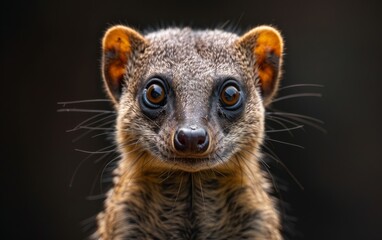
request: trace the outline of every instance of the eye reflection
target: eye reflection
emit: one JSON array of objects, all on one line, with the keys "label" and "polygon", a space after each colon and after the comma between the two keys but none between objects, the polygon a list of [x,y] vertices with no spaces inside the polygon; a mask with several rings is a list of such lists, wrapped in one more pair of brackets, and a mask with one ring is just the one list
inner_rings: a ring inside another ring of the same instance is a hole
[{"label": "eye reflection", "polygon": [[146,93],[146,99],[151,103],[156,105],[161,103],[165,98],[165,92],[162,86],[159,85],[154,83],[155,84],[150,85],[147,90]]},{"label": "eye reflection", "polygon": [[235,86],[231,85],[227,86],[222,90],[222,91],[220,95],[220,99],[223,105],[227,107],[231,107],[236,105],[239,101],[240,99],[241,93]]}]

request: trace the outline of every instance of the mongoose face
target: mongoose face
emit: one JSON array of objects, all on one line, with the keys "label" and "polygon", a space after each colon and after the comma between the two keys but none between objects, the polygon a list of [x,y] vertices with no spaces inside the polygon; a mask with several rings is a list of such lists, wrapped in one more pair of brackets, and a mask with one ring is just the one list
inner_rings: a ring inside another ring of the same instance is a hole
[{"label": "mongoose face", "polygon": [[240,153],[249,149],[258,149],[262,143],[264,128],[264,106],[269,103],[277,88],[281,64],[282,48],[282,41],[278,32],[271,27],[259,27],[240,37],[234,34],[221,31],[193,31],[189,29],[173,29],[163,30],[143,36],[129,28],[118,26],[111,29],[106,33],[103,44],[104,55],[103,62],[104,79],[110,96],[113,100],[118,111],[117,132],[117,140],[122,154],[137,156],[135,161],[145,161],[160,168],[177,169],[192,172],[207,169],[223,167]]}]

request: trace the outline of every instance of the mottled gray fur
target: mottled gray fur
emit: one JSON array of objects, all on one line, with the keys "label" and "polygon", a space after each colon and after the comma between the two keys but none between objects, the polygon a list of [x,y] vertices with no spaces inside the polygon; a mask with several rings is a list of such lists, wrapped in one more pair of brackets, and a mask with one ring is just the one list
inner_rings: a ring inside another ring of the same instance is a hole
[{"label": "mottled gray fur", "polygon": [[[264,129],[264,101],[273,96],[261,96],[261,85],[252,48],[251,41],[241,41],[238,35],[218,30],[204,31],[194,31],[188,28],[160,30],[144,36],[142,41],[132,42],[122,84],[123,88],[120,96],[114,96],[118,116],[116,128],[117,142],[121,155],[119,166],[115,172],[114,186],[108,194],[104,211],[98,215],[98,229],[94,237],[100,239],[269,239],[277,240],[281,239],[278,213],[273,199],[268,192],[269,185],[266,175],[258,168],[261,155],[259,149],[263,141]],[[198,159],[178,155],[172,145],[174,132],[179,126],[191,124],[201,125],[209,129],[210,145],[207,157]],[[151,119],[142,113],[139,101],[141,89],[152,76],[160,76],[168,81],[172,92],[166,106],[157,118]],[[227,79],[236,79],[243,88],[245,102],[242,114],[233,120],[220,116],[218,98],[216,91],[220,83]],[[278,78],[282,60],[277,68],[275,82]],[[104,66],[108,60],[105,50]],[[108,80],[104,79],[108,88]]]}]

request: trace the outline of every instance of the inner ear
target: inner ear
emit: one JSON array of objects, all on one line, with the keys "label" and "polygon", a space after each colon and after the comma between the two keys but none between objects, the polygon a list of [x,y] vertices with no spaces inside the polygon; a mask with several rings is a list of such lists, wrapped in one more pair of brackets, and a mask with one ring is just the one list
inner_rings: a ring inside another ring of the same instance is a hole
[{"label": "inner ear", "polygon": [[255,62],[254,66],[252,66],[252,70],[255,71],[255,76],[257,76],[260,83],[264,105],[268,105],[271,101],[277,91],[281,74],[283,47],[283,40],[279,31],[272,27],[268,26],[262,26],[252,29],[241,37],[238,42],[244,49],[250,53],[250,56],[254,58]]},{"label": "inner ear", "polygon": [[134,30],[124,26],[119,25],[109,28],[104,36],[102,44],[103,56],[102,67],[103,77],[108,94],[115,104],[117,104],[121,94],[122,84],[131,69],[127,66],[132,66],[134,60],[133,57],[135,52],[140,51],[146,42],[143,36]]}]

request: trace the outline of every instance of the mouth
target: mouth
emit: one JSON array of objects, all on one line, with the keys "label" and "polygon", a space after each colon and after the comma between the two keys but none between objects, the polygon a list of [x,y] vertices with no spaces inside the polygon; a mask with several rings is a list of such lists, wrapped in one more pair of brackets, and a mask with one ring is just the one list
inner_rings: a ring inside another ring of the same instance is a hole
[{"label": "mouth", "polygon": [[189,156],[191,157],[177,157],[165,159],[168,160],[166,161],[180,163],[189,165],[193,165],[203,163],[209,162],[213,161],[213,159],[205,157],[206,158],[200,157],[193,157]]},{"label": "mouth", "polygon": [[[219,157],[218,153],[217,149],[212,149],[203,153],[197,152],[189,152],[187,153],[177,152],[167,148],[155,146],[155,147],[149,150],[148,152],[154,160],[161,162],[163,167],[173,170],[182,170],[188,172],[195,172],[210,169],[215,167],[225,161]],[[224,155],[224,152],[219,153]]]},{"label": "mouth", "polygon": [[192,171],[192,172],[210,168],[216,165],[217,163],[216,159],[212,157],[208,157],[204,156],[203,157],[199,156],[195,156],[189,155],[190,156],[181,157],[177,156],[164,158],[165,162],[174,165],[172,166],[186,171]]}]

